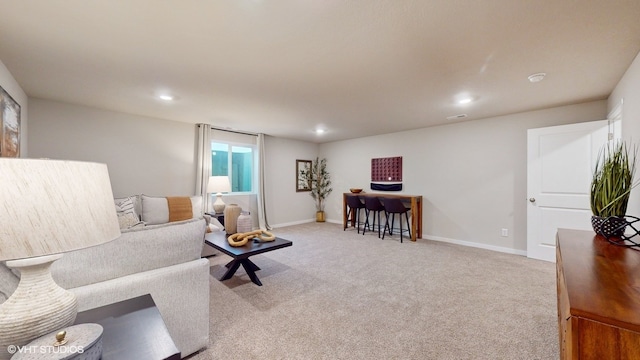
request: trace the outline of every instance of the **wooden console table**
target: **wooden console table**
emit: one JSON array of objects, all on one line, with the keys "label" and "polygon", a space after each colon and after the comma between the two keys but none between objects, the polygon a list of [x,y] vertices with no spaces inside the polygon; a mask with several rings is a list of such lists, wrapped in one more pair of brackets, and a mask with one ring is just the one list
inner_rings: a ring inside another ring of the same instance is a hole
[{"label": "wooden console table", "polygon": [[[378,197],[383,203],[385,198],[397,198],[410,203],[411,211],[410,210],[411,222],[411,240],[415,242],[417,238],[422,238],[422,196],[397,194],[375,193],[352,193],[343,193],[343,226],[346,226],[348,217],[347,208],[347,196],[358,196],[359,198],[370,197]],[[355,225],[355,220],[352,216],[352,225]]]},{"label": "wooden console table", "polygon": [[557,234],[556,261],[560,359],[640,359],[640,252],[632,249],[611,244],[604,238],[588,231],[559,229]]}]

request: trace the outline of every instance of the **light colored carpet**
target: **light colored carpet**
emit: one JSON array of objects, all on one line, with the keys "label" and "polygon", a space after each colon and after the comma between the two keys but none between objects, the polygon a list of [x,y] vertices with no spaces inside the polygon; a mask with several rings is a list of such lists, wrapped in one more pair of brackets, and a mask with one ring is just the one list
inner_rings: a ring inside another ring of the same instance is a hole
[{"label": "light colored carpet", "polygon": [[276,235],[293,241],[293,246],[250,258],[262,269],[257,273],[264,286],[252,284],[242,267],[230,281],[218,282],[230,257],[220,254],[211,258],[211,286],[210,343],[207,349],[190,357],[190,360],[217,359],[553,359],[559,358],[556,309],[555,265],[514,255],[420,239],[416,242],[406,241],[400,243],[397,235],[380,240],[376,233],[358,234],[351,228],[344,232],[341,225],[326,223],[310,223],[273,230]]}]

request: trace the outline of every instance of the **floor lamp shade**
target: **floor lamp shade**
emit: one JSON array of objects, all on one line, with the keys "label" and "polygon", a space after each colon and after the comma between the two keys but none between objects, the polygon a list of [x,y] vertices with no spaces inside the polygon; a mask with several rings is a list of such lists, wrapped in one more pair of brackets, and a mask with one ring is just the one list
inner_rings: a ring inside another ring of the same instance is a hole
[{"label": "floor lamp shade", "polygon": [[49,271],[49,266],[66,252],[101,244],[117,238],[120,234],[107,167],[103,164],[67,161],[11,158],[0,158],[0,249],[0,261],[6,261],[6,266],[20,270],[21,278],[18,287],[9,299],[0,305],[0,359],[8,359],[7,347],[24,345],[36,338],[73,323],[77,310],[77,303],[74,295],[55,284]]},{"label": "floor lamp shade", "polygon": [[207,189],[207,193],[217,193],[217,198],[213,205],[215,213],[223,213],[225,206],[225,204],[222,200],[222,192],[230,192],[231,190],[230,182],[228,176],[211,176],[209,179]]}]

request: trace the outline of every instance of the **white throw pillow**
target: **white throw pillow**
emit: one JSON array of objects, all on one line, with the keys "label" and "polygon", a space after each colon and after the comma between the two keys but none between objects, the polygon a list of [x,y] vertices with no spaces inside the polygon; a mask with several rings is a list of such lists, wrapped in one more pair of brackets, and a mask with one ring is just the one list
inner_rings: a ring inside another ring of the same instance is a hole
[{"label": "white throw pillow", "polygon": [[115,205],[116,211],[119,216],[123,214],[130,214],[139,220],[140,218],[135,209],[135,202],[134,204],[135,197],[128,197],[124,198],[118,198],[113,200]]},{"label": "white throw pillow", "polygon": [[121,214],[118,214],[118,216],[119,226],[121,230],[125,229],[129,229],[136,226],[140,225],[144,225],[144,223],[138,219],[138,217],[130,213],[125,213]]},{"label": "white throw pillow", "polygon": [[144,195],[141,195],[142,205],[142,211],[141,218],[146,224],[151,225],[167,223],[169,219],[169,215],[168,204],[166,197],[155,197]]},{"label": "white throw pillow", "polygon": [[192,209],[193,217],[196,218],[200,218],[203,216],[202,201],[202,196],[194,196],[190,197],[192,205]]},{"label": "white throw pillow", "polygon": [[209,224],[217,228],[221,231],[225,230],[223,225],[219,222],[217,218],[213,217],[211,217]]},{"label": "white throw pillow", "polygon": [[[162,224],[169,222],[169,214],[168,203],[166,197],[158,197],[143,195],[141,195],[142,207],[141,220],[148,225]],[[202,196],[191,196],[192,210],[193,218],[202,218]]]}]

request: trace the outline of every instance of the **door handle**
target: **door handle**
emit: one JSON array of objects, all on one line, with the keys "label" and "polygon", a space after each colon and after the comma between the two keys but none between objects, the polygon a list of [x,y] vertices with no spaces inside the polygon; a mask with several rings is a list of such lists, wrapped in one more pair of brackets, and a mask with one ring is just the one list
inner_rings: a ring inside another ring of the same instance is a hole
[{"label": "door handle", "polygon": [[535,198],[531,197],[530,199],[529,197],[529,202],[533,203],[537,200]]}]

